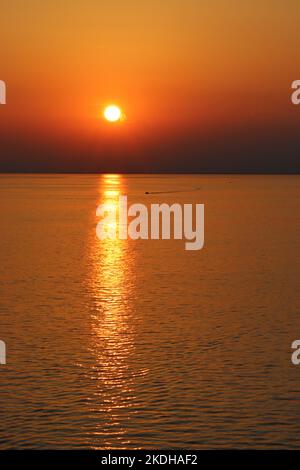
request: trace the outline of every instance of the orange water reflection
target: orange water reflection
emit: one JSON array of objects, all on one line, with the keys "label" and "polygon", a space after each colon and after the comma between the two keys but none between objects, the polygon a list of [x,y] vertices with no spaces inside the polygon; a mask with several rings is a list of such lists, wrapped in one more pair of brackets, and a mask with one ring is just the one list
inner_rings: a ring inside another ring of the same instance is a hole
[{"label": "orange water reflection", "polygon": [[[126,431],[120,424],[122,420],[122,413],[126,413],[134,401],[133,389],[134,375],[130,367],[130,358],[134,352],[134,323],[132,319],[131,298],[134,292],[134,279],[133,275],[134,255],[130,249],[128,240],[110,239],[100,240],[95,236],[91,247],[92,263],[91,289],[94,301],[94,306],[92,318],[92,353],[95,359],[95,364],[93,368],[92,377],[96,382],[95,396],[90,400],[94,407],[91,411],[105,413],[105,422],[103,426],[103,415],[100,423],[95,430],[95,447],[97,447],[97,436],[101,437],[101,446],[111,447],[116,444],[116,440],[126,445],[128,441],[123,442],[122,437]],[[124,193],[121,175],[103,175],[100,180],[99,189],[100,197],[98,204],[105,203],[117,207],[119,194]]]}]

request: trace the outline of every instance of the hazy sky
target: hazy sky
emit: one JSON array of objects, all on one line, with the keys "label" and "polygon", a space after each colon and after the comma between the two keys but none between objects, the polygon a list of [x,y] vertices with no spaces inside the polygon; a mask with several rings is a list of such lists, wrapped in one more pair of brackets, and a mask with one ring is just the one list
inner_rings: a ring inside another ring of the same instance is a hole
[{"label": "hazy sky", "polygon": [[[296,0],[163,0],[68,0],[2,0],[0,7],[0,78],[7,83],[7,105],[0,107],[0,171],[270,171],[299,171],[299,140],[300,108],[292,105],[290,100],[292,80],[300,79],[300,63],[298,47],[300,12],[300,2]],[[116,125],[107,124],[102,118],[103,107],[112,102],[119,104],[126,114],[126,121]]]}]

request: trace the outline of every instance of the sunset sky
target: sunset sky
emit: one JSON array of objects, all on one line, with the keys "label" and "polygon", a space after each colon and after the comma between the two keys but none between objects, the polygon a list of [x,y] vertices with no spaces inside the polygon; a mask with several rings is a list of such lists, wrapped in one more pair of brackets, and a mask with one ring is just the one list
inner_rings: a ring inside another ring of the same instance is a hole
[{"label": "sunset sky", "polygon": [[[0,78],[7,84],[7,104],[0,107],[0,171],[29,172],[49,171],[120,172],[163,172],[240,171],[295,172],[300,170],[299,158],[300,144],[299,132],[300,108],[291,104],[291,83],[300,77],[299,40],[300,3],[296,0],[230,0],[146,0],[105,0],[67,1],[2,0],[0,7]],[[120,105],[126,119],[112,124],[103,119],[104,106],[112,103]]]}]

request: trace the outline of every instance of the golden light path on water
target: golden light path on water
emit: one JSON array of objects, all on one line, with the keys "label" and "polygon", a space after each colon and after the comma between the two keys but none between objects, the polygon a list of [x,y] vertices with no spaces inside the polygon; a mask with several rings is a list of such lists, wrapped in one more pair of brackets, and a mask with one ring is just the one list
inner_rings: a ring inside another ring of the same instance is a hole
[{"label": "golden light path on water", "polygon": [[[91,401],[94,407],[98,403],[98,409],[92,409],[91,412],[100,411],[106,415],[105,427],[101,418],[101,424],[94,434],[97,441],[97,434],[101,439],[101,447],[113,448],[118,443],[125,446],[130,442],[122,437],[127,432],[122,425],[122,413],[128,414],[129,409],[134,403],[134,396],[132,386],[136,375],[130,370],[129,359],[134,353],[134,323],[131,317],[131,297],[134,290],[134,275],[133,271],[134,257],[128,246],[128,240],[112,239],[108,238],[101,241],[96,236],[92,247],[93,271],[90,282],[94,298],[95,307],[92,317],[92,352],[95,358],[92,377],[97,383],[95,395]],[[102,175],[99,188],[100,196],[99,204],[104,203],[117,209],[119,196],[122,192],[122,177],[118,175]],[[107,229],[118,228],[110,225]]]}]

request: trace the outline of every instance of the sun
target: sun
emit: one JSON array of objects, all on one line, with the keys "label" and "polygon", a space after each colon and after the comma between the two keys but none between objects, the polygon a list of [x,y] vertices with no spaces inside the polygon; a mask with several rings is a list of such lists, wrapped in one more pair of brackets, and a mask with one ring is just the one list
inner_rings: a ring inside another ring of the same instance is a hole
[{"label": "sun", "polygon": [[111,104],[104,109],[104,117],[107,121],[112,122],[116,122],[121,120],[122,116],[122,112],[120,108],[117,105]]}]

